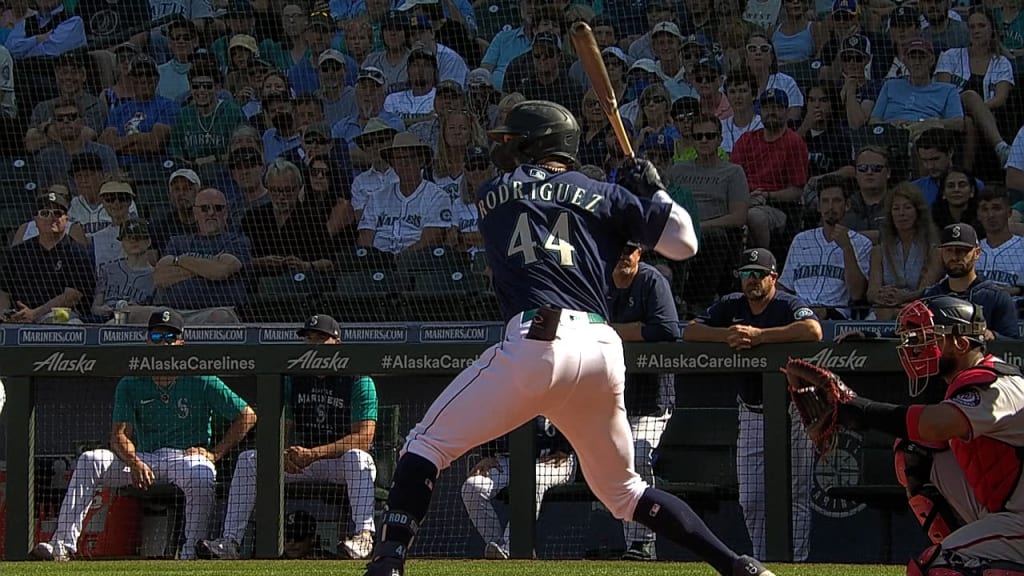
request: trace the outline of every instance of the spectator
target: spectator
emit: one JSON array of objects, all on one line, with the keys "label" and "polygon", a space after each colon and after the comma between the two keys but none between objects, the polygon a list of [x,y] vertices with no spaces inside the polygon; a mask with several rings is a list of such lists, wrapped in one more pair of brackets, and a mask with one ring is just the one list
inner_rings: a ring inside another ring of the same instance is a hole
[{"label": "spectator", "polygon": [[92,315],[106,321],[111,319],[120,302],[125,302],[128,307],[126,311],[130,314],[133,309],[139,306],[151,306],[155,291],[153,280],[154,269],[150,256],[151,240],[148,223],[145,219],[132,218],[121,226],[117,239],[121,245],[122,253],[118,258],[98,266],[95,295],[92,302],[91,311]]},{"label": "spectator", "polygon": [[[626,68],[631,61],[616,44],[615,23],[606,15],[595,16],[590,24],[597,46],[605,62],[606,68],[609,73],[609,79],[614,83],[613,76],[619,76],[619,85],[621,85]],[[586,90],[590,88],[590,83],[581,62],[577,57],[570,65],[569,77]],[[614,60],[618,68],[614,73],[609,69],[608,60]]]},{"label": "spectator", "polygon": [[[112,219],[100,198],[100,189],[103,184],[110,177],[105,171],[101,157],[93,153],[86,152],[77,154],[72,158],[69,172],[72,183],[79,193],[71,199],[68,211],[69,222],[80,225],[87,238],[110,225]],[[133,201],[128,208],[130,216],[138,216],[138,210],[136,205]]]},{"label": "spectator", "polygon": [[[758,249],[743,251],[736,273],[741,282],[741,292],[729,294],[710,307],[704,315],[689,323],[682,335],[685,342],[721,342],[736,350],[747,350],[766,343],[821,342],[822,330],[819,319],[801,298],[777,289],[778,277],[775,257],[767,249]],[[766,545],[763,400],[760,374],[741,377],[738,391],[739,431],[737,441],[737,461],[742,468],[737,473],[741,508],[755,555],[765,555]],[[807,561],[810,546],[811,512],[810,498],[815,451],[797,418],[790,418],[790,463],[792,479],[793,560]]]},{"label": "spectator", "polygon": [[820,180],[818,195],[818,203],[822,226],[798,233],[790,245],[783,273],[779,280],[780,287],[814,307],[815,314],[822,319],[844,320],[852,318],[850,305],[864,298],[870,271],[871,240],[841,224],[854,190],[853,180],[829,175]]},{"label": "spectator", "polygon": [[497,114],[497,104],[500,93],[493,88],[490,72],[482,68],[477,68],[470,72],[467,78],[467,107],[481,126],[488,128],[492,126]]},{"label": "spectator", "polygon": [[778,60],[782,64],[807,61],[816,55],[826,40],[826,23],[815,22],[809,17],[812,12],[804,0],[793,0],[784,3],[780,12],[780,18],[772,32],[771,39],[776,51]]},{"label": "spectator", "polygon": [[58,0],[36,0],[37,12],[17,22],[4,43],[16,61],[39,57],[57,57],[71,51],[85,47],[87,43],[83,18],[66,11],[64,5]]},{"label": "spectator", "polygon": [[250,210],[246,213],[241,226],[241,234],[250,241],[252,253],[251,272],[260,277],[289,273],[330,273],[334,267],[330,259],[330,246],[316,233],[326,231],[319,213],[305,201],[305,188],[302,173],[298,167],[284,159],[276,159],[267,168],[264,178],[271,199],[270,203]]},{"label": "spectator", "polygon": [[981,253],[975,267],[977,274],[994,283],[1005,291],[1018,302],[1024,294],[1024,238],[1014,235],[1009,228],[1009,222],[1011,210],[1008,193],[1002,186],[991,186],[980,192],[978,206],[978,219],[985,232],[985,239],[980,243]]},{"label": "spectator", "polygon": [[377,194],[369,198],[360,220],[358,245],[396,254],[400,252],[435,246],[443,243],[445,233],[451,225],[451,202],[449,196],[432,182],[423,179],[422,170],[430,163],[431,149],[412,133],[399,133],[394,138],[392,145],[382,149],[380,153],[383,159],[393,166],[397,177],[397,182],[391,182]]},{"label": "spectator", "polygon": [[640,104],[634,126],[634,135],[632,144],[634,148],[638,148],[649,136],[663,135],[674,139],[679,137],[679,130],[672,124],[670,114],[670,99],[668,90],[662,84],[652,84],[645,89],[640,98]]},{"label": "spectator", "polygon": [[157,289],[155,303],[160,306],[170,307],[183,314],[191,324],[225,324],[239,322],[234,307],[244,305],[247,300],[243,279],[251,267],[251,250],[249,240],[243,236],[227,231],[227,203],[222,192],[212,188],[206,188],[197,194],[193,209],[197,222],[197,234],[173,237],[168,243],[154,271],[154,284]]},{"label": "spectator", "polygon": [[959,19],[950,18],[951,6],[951,0],[922,0],[918,2],[926,25],[921,33],[924,39],[928,41],[941,52],[949,49],[967,47],[969,40],[969,31],[967,25]]},{"label": "spectator", "polygon": [[839,102],[832,83],[828,81],[818,81],[806,89],[806,113],[803,121],[797,130],[797,134],[804,138],[809,154],[809,172],[812,178],[839,171],[850,164],[852,145],[849,130],[838,108]]},{"label": "spectator", "polygon": [[[686,283],[685,295],[687,302],[702,310],[712,303],[717,293],[725,294],[731,286],[735,255],[741,251],[743,240],[743,228],[747,222],[750,199],[748,184],[742,168],[718,157],[717,151],[721,141],[721,125],[716,116],[704,115],[694,125],[697,156],[695,160],[673,164],[663,175],[666,186],[679,185],[691,190],[697,207],[695,219],[699,219],[701,251],[690,262],[689,277],[693,280]],[[680,276],[682,271],[673,266],[673,276]]]},{"label": "spectator", "polygon": [[[31,238],[38,236],[39,232],[35,222],[34,214],[28,221],[21,224],[16,231],[11,240],[11,246],[17,245]],[[45,196],[52,192],[62,198],[61,204],[67,204],[70,193],[66,186],[56,184],[48,187],[40,196]],[[68,218],[64,229],[63,234],[68,234],[72,225],[70,218]]]},{"label": "spectator", "polygon": [[[790,76],[779,71],[777,58],[772,45],[765,34],[760,31],[751,35],[747,40],[746,51],[747,49],[746,68],[757,81],[757,94],[761,95],[757,101],[759,106],[765,94],[771,91],[785,93],[788,110],[784,117],[787,120],[799,121],[804,103],[804,98],[795,80]],[[758,108],[759,113],[764,117],[764,112]]]},{"label": "spectator", "polygon": [[434,107],[435,88],[438,81],[437,64],[436,55],[424,49],[415,49],[408,55],[408,67],[409,89],[403,91],[390,93],[385,99],[384,109],[401,117],[407,127],[420,121],[429,119]]},{"label": "spectator", "polygon": [[391,143],[397,131],[380,119],[374,118],[367,122],[361,134],[355,138],[356,143],[372,161],[370,167],[356,176],[352,184],[352,206],[356,222],[360,221],[367,204],[371,198],[378,196],[383,190],[398,182],[398,176],[390,165],[380,154],[381,149]]},{"label": "spectator", "polygon": [[88,311],[88,296],[94,293],[95,277],[89,251],[66,235],[68,203],[66,197],[49,190],[37,198],[37,210],[34,221],[39,234],[8,249],[0,278],[0,310],[5,311],[5,321],[12,323],[43,323],[52,321],[54,308],[65,308],[70,310],[72,321]]},{"label": "spectator", "polygon": [[928,128],[943,128],[960,132],[964,131],[963,110],[956,88],[948,84],[933,81],[932,76],[935,59],[931,44],[926,40],[916,37],[906,44],[904,56],[908,70],[907,77],[887,80],[883,85],[871,114],[871,124],[886,123],[909,131],[911,139],[915,140]]},{"label": "spectator", "polygon": [[[186,560],[195,558],[195,544],[206,531],[208,516],[215,503],[215,463],[235,447],[257,421],[252,409],[216,376],[171,376],[123,376],[115,391],[110,449],[91,450],[79,456],[74,474],[63,501],[56,531],[50,541],[37,543],[31,554],[35,559],[65,561],[77,552],[77,543],[95,491],[100,486],[131,486],[146,491],[156,482],[168,482],[180,488],[185,496],[184,542],[178,557]],[[148,320],[147,345],[184,345],[184,318],[171,310],[155,310]],[[216,445],[212,445],[210,426],[215,415],[232,423]]]},{"label": "spectator", "polygon": [[89,130],[85,125],[81,107],[73,100],[68,99],[59,101],[53,104],[53,118],[52,127],[47,130],[53,137],[39,152],[37,159],[39,167],[39,185],[45,187],[55,184],[71,184],[69,170],[73,156],[84,153],[96,155],[102,160],[102,172],[112,174],[118,172],[118,165],[116,155],[110,147],[87,139]]},{"label": "spectator", "polygon": [[1010,157],[1006,166],[1006,187],[1011,190],[1016,191],[1024,191],[1024,126],[1018,132],[1014,140],[1011,150]]},{"label": "spectator", "polygon": [[582,89],[568,75],[568,64],[562,51],[560,37],[553,32],[538,32],[534,38],[529,52],[519,57],[509,65],[504,81],[504,91],[521,93],[529,100],[546,100],[558,103],[569,109],[574,115],[578,115],[578,104],[577,95],[582,93]]},{"label": "spectator", "polygon": [[241,146],[234,149],[229,153],[228,162],[231,178],[231,183],[238,193],[238,197],[233,199],[230,208],[228,222],[232,229],[240,225],[245,214],[248,210],[262,206],[271,202],[263,179],[264,171],[263,156],[259,149],[251,146]]},{"label": "spectator", "polygon": [[982,307],[987,327],[985,340],[1004,339],[1016,339],[1018,335],[1018,320],[1017,311],[1010,296],[994,282],[979,275],[976,271],[976,265],[981,252],[976,231],[971,225],[963,223],[945,225],[942,231],[940,248],[942,263],[946,276],[942,281],[929,287],[923,292],[922,297],[949,295],[967,300]]},{"label": "spectator", "polygon": [[[104,88],[100,95],[101,100],[109,112],[119,105],[132,99],[134,95],[134,82],[130,75],[130,66],[132,61],[139,53],[139,48],[130,42],[124,42],[111,49],[116,61],[115,83],[111,86]],[[103,128],[99,128],[96,133],[101,133]],[[105,121],[102,126],[106,125]]]},{"label": "spectator", "polygon": [[534,27],[538,3],[524,1],[519,3],[519,7],[521,18],[520,26],[505,29],[497,33],[490,42],[481,62],[481,67],[491,71],[494,85],[496,89],[509,93],[512,91],[505,89],[504,80],[506,69],[514,59],[530,50],[533,39],[538,31]]},{"label": "spectator", "polygon": [[479,228],[479,212],[476,205],[477,199],[477,191],[484,182],[494,177],[495,170],[490,158],[490,152],[486,147],[479,145],[471,145],[466,149],[464,174],[459,184],[459,195],[452,203],[452,225],[448,230],[446,243],[474,257],[483,250],[483,240]]},{"label": "spectator", "polygon": [[329,49],[321,53],[318,59],[318,67],[320,88],[316,93],[323,103],[324,119],[328,124],[332,126],[342,119],[356,115],[357,109],[353,88],[345,85],[346,64],[344,56],[340,51]]},{"label": "spectator", "polygon": [[257,60],[258,50],[256,39],[250,35],[240,34],[233,37],[228,45],[228,52],[230,56],[230,61],[226,69],[224,87],[232,96],[234,100],[242,109],[244,113],[248,113],[259,106],[259,95],[263,79],[270,71],[271,67],[269,63],[261,60]]},{"label": "spectator", "polygon": [[268,38],[262,41],[259,46],[259,53],[277,70],[286,72],[290,70],[305,57],[308,51],[307,41],[305,33],[309,22],[309,13],[305,4],[295,0],[286,0],[281,6],[280,18],[281,42]]},{"label": "spectator", "polygon": [[170,51],[172,59],[158,66],[159,80],[156,90],[158,96],[180,103],[189,91],[191,60],[196,50],[198,43],[198,29],[192,21],[184,18],[180,18],[173,21],[168,25],[166,34],[170,41]]},{"label": "spectator", "polygon": [[954,47],[942,53],[935,70],[935,81],[953,84],[958,88],[963,109],[973,121],[973,126],[968,124],[965,153],[965,165],[970,168],[975,160],[978,131],[1000,158],[1000,168],[1005,167],[1010,151],[1010,145],[1005,142],[1001,134],[994,114],[1004,107],[1014,85],[1013,67],[1009,59],[1005,57],[996,30],[996,22],[993,13],[984,7],[972,8],[968,21],[971,30],[969,46],[961,48]]},{"label": "spectator", "polygon": [[[578,154],[578,158],[581,165],[593,164],[601,164],[604,160],[608,153],[606,138],[612,131],[611,125],[607,115],[605,115],[596,94],[592,89],[586,92],[582,98],[581,113],[579,117],[581,126],[581,139]],[[631,130],[627,127],[627,133]]]},{"label": "spectator", "polygon": [[684,78],[687,71],[684,65],[683,54],[685,52],[691,64],[701,57],[702,47],[696,42],[696,35],[687,50],[683,51],[683,42],[684,38],[679,28],[674,22],[664,21],[655,25],[650,31],[650,57],[656,61],[663,75],[670,78]]},{"label": "spectator", "polygon": [[879,241],[881,224],[885,219],[884,206],[891,174],[888,151],[884,148],[873,146],[864,146],[858,152],[855,161],[857,192],[851,196],[843,223],[851,230],[861,233],[875,244]]},{"label": "spectator", "polygon": [[268,164],[285,152],[299,146],[301,142],[301,135],[295,112],[295,102],[288,93],[272,92],[265,96],[262,102],[262,106],[270,122],[270,126],[263,134],[263,164]]},{"label": "spectator", "polygon": [[245,124],[246,120],[240,108],[232,101],[221,99],[218,94],[221,89],[221,72],[210,62],[206,64],[191,64],[188,74],[188,79],[191,90],[191,102],[180,110],[177,122],[172,128],[168,148],[169,155],[199,164],[223,161],[229,139],[236,129]]},{"label": "spectator", "polygon": [[[232,42],[236,36],[247,36],[253,39],[256,35],[256,19],[252,3],[248,0],[229,0],[223,21],[227,29],[227,33],[213,41],[210,47],[210,51],[217,58],[218,62],[223,69],[230,69]],[[252,53],[256,55],[258,51],[254,40]]]},{"label": "spectator", "polygon": [[121,162],[125,164],[132,164],[163,156],[171,131],[171,127],[175,125],[179,111],[178,105],[173,101],[156,94],[158,71],[155,62],[146,55],[138,55],[132,62],[129,71],[134,87],[133,97],[113,109],[108,118],[106,127],[100,137],[100,142],[109,146],[117,153]]},{"label": "spectator", "polygon": [[300,132],[312,124],[325,124],[324,107],[324,102],[312,93],[308,93],[300,96],[294,100],[295,114],[295,124]]},{"label": "spectator", "polygon": [[435,165],[433,172],[435,183],[448,193],[452,202],[457,201],[460,196],[459,190],[464,176],[466,153],[470,146],[484,146],[487,141],[485,133],[467,110],[449,112],[441,121],[441,140],[438,144]]},{"label": "spectator", "polygon": [[975,183],[976,179],[966,170],[955,166],[949,168],[941,178],[942,197],[932,208],[933,219],[936,225],[940,227],[955,223],[965,223],[976,227],[977,221],[978,188]]},{"label": "spectator", "polygon": [[[918,139],[915,146],[922,176],[913,182],[923,193],[926,203],[930,206],[934,206],[937,200],[941,195],[941,178],[951,168],[955,145],[954,133],[940,128],[925,130]],[[979,190],[984,188],[983,182],[975,180]]]},{"label": "spectator", "polygon": [[916,6],[910,5],[899,5],[890,15],[888,23],[889,27],[888,34],[884,36],[880,34],[872,36],[872,43],[873,55],[871,66],[871,77],[880,80],[886,80],[905,77],[910,74],[904,60],[906,45],[913,39],[920,35],[923,20]]},{"label": "spectator", "polygon": [[[496,440],[481,447],[483,456],[474,464],[461,488],[461,498],[471,522],[485,543],[484,559],[504,560],[509,558],[510,524],[502,525],[494,508],[494,501],[500,492],[510,486],[510,458],[503,442]],[[573,482],[576,475],[576,458],[568,441],[544,415],[534,418],[536,429],[534,447],[536,455],[535,464],[536,483],[535,488],[536,516],[538,516],[545,493],[551,488]]]},{"label": "spectator", "polygon": [[340,240],[342,245],[349,246],[354,245],[356,234],[355,219],[351,203],[350,188],[345,180],[341,170],[332,160],[330,155],[321,155],[311,156],[306,168],[307,180],[305,201],[313,218],[325,223],[329,238]]},{"label": "spectator", "polygon": [[107,120],[108,111],[99,99],[86,91],[86,55],[79,51],[62,54],[54,60],[54,75],[58,93],[57,97],[41,102],[33,108],[28,130],[25,136],[25,150],[32,153],[62,140],[57,131],[59,127],[56,121],[56,104],[61,103],[73,103],[84,120],[76,136],[83,141],[92,141],[102,132]]},{"label": "spectator", "polygon": [[625,121],[635,124],[640,105],[640,97],[646,88],[654,84],[663,84],[668,90],[673,103],[685,98],[691,98],[699,103],[699,98],[696,91],[688,85],[665,76],[653,60],[641,59],[633,63],[627,72],[626,79],[626,91],[622,102],[626,104],[620,106],[620,114]]},{"label": "spectator", "polygon": [[165,211],[157,215],[147,227],[153,249],[159,254],[163,254],[168,242],[175,236],[190,235],[197,233],[196,220],[193,208],[197,192],[203,187],[200,177],[192,169],[182,168],[172,173],[168,181],[168,197],[169,203]]},{"label": "spectator", "polygon": [[944,272],[938,250],[938,233],[932,221],[930,210],[919,189],[905,181],[896,185],[884,200],[883,218],[879,230],[880,240],[872,249],[867,297],[878,320],[893,320],[904,305],[920,297],[925,288],[938,281]]},{"label": "spectator", "polygon": [[880,87],[878,83],[868,79],[872,58],[870,41],[865,36],[855,35],[845,39],[839,52],[840,68],[836,83],[839,88],[839,100],[842,105],[843,115],[850,130],[856,130],[868,124]]},{"label": "spectator", "polygon": [[343,118],[334,124],[331,131],[331,138],[342,139],[348,142],[353,163],[357,166],[363,167],[372,163],[373,159],[356,144],[356,138],[360,135],[367,124],[373,118],[378,118],[397,131],[404,131],[404,124],[400,116],[384,110],[385,91],[384,93],[385,77],[378,68],[365,67],[360,70],[355,89],[355,112],[350,116]]},{"label": "spectator", "polygon": [[[610,84],[618,102],[622,103],[627,101],[626,90],[626,80],[627,72],[633,61],[618,46],[610,45],[601,50],[602,59],[609,77]],[[585,90],[590,88],[590,83],[578,58],[570,65],[569,76]]]},{"label": "spectator", "polygon": [[[297,147],[289,150],[279,157],[287,160],[298,166],[308,166],[309,161],[315,156],[330,156],[338,164],[338,168],[344,172],[351,173],[351,162],[348,156],[347,146],[338,146],[330,135],[330,129],[327,124],[320,122],[305,125],[302,131],[301,144]],[[350,174],[345,182],[351,181],[352,176]]]},{"label": "spectator", "polygon": [[411,52],[410,44],[406,31],[408,24],[408,19],[400,12],[392,10],[387,12],[381,24],[381,36],[383,40],[383,46],[370,54],[362,63],[364,67],[372,67],[381,71],[385,79],[385,94],[407,90],[409,86],[408,69],[408,58]]},{"label": "spectator", "polygon": [[732,116],[733,112],[729,100],[722,90],[723,86],[723,80],[722,71],[716,59],[712,57],[705,57],[696,62],[693,67],[687,69],[686,76],[691,81],[700,97],[702,113],[714,115],[721,120]]},{"label": "spectator", "polygon": [[422,48],[435,54],[437,58],[439,81],[451,80],[463,88],[466,84],[469,69],[463,57],[447,46],[438,42],[435,37],[435,26],[430,17],[421,15],[409,17],[409,24],[407,31],[410,45],[414,48]]},{"label": "spectator", "polygon": [[[669,281],[654,267],[640,261],[642,250],[637,243],[627,242],[612,271],[613,288],[609,296],[609,323],[624,342],[676,342],[679,338],[679,320]],[[670,373],[657,374],[629,374],[625,383],[625,406],[634,442],[634,468],[645,482],[655,483],[653,453],[657,448],[675,407],[675,375]],[[622,559],[644,561],[654,559],[655,534],[641,523],[623,521],[624,540],[627,547]]]},{"label": "spectator", "polygon": [[[300,96],[314,93],[320,89],[320,81],[317,68],[320,56],[327,50],[331,48],[331,41],[336,28],[335,19],[327,11],[318,11],[309,15],[304,34],[307,50],[295,64],[289,69],[288,79],[296,96]],[[346,85],[354,84],[359,64],[345,56]]]},{"label": "spectator", "polygon": [[727,153],[731,154],[736,143],[743,134],[764,128],[761,117],[754,109],[754,98],[758,93],[757,80],[747,71],[742,69],[734,73],[730,73],[725,80],[725,90],[733,114],[729,117],[722,120],[722,142],[721,146]]},{"label": "spectator", "polygon": [[442,120],[450,113],[457,111],[462,111],[466,109],[465,93],[459,85],[452,81],[443,81],[437,86],[431,114],[420,116],[421,120],[411,125],[407,131],[415,134],[422,140],[430,146],[436,156],[441,136],[441,128]]},{"label": "spectator", "polygon": [[1024,18],[1020,17],[1022,13],[1020,0],[1005,0],[999,5],[993,6],[994,15],[1000,24],[999,29],[1002,43],[1008,51],[1008,55],[1015,60],[1024,56]]},{"label": "spectator", "polygon": [[[351,18],[344,19],[341,23],[343,38],[343,47],[341,51],[349,55],[357,64],[366,60],[374,46],[374,28],[368,13]],[[378,20],[382,13],[372,20]],[[383,9],[387,8],[386,4]]]},{"label": "spectator", "polygon": [[75,240],[92,248],[92,259],[97,269],[108,262],[121,258],[120,227],[130,219],[129,206],[134,202],[135,194],[132,188],[128,183],[110,179],[101,186],[99,194],[104,209],[111,219],[110,224],[90,236],[86,236],[83,227],[77,224],[72,225],[69,235]]},{"label": "spectator", "polygon": [[664,174],[671,164],[675,145],[675,141],[670,137],[663,134],[650,134],[646,138],[639,146],[637,152],[639,156],[651,162],[660,174]]},{"label": "spectator", "polygon": [[[626,28],[621,46],[628,49],[629,56],[635,60],[645,58],[654,60],[655,56],[653,49],[653,30],[660,24],[666,22],[674,22],[677,18],[675,5],[670,0],[648,0],[642,4],[646,7],[646,26],[635,27],[635,24]],[[640,15],[629,15],[635,17]]]},{"label": "spectator", "polygon": [[[329,376],[284,376],[284,394],[289,428],[294,430],[295,442],[285,450],[285,482],[323,481],[346,485],[352,521],[356,527],[356,534],[338,543],[338,549],[352,559],[368,559],[373,546],[374,522],[374,484],[377,470],[370,452],[377,422],[377,394],[374,380],[368,376],[333,375]],[[239,547],[256,500],[257,453],[254,449],[239,454],[229,493],[222,536],[215,540],[200,540],[195,548],[200,558],[239,559]],[[330,348],[341,345],[341,329],[335,318],[318,313],[308,318],[298,332],[308,345]]]},{"label": "spectator", "polygon": [[756,247],[769,247],[771,231],[783,229],[788,217],[787,212],[800,197],[808,178],[808,152],[804,140],[786,126],[785,114],[790,104],[786,92],[776,89],[770,89],[759,98],[762,120],[765,128],[744,134],[736,143],[731,160],[743,169],[747,177],[751,198],[751,207],[748,213],[748,224],[752,245]]},{"label": "spectator", "polygon": [[833,0],[831,14],[827,16],[826,29],[828,33],[828,37],[818,53],[818,59],[825,69],[825,73],[820,76],[829,79],[828,70],[834,63],[842,47],[843,41],[852,36],[862,34],[861,25],[862,19],[860,9],[860,2],[856,0]]}]

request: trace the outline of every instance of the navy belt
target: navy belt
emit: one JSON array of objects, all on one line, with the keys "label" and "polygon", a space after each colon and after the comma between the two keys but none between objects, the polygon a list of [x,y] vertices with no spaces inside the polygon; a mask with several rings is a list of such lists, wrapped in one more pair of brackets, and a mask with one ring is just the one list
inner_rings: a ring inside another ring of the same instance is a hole
[{"label": "navy belt", "polygon": [[[604,317],[596,313],[588,312],[585,313],[587,318],[591,324],[606,324],[607,322]],[[532,309],[523,312],[521,316],[521,321],[525,323],[532,320],[538,314],[538,309]],[[580,312],[576,312],[563,310],[562,313],[569,313],[569,320],[576,320]]]}]

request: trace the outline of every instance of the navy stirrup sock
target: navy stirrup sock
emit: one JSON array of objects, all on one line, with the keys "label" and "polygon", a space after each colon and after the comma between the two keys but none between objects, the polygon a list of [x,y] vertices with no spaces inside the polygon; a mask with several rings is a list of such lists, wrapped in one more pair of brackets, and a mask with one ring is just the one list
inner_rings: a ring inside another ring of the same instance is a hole
[{"label": "navy stirrup sock", "polygon": [[645,492],[637,504],[634,514],[633,520],[646,526],[676,543],[688,548],[697,554],[722,575],[731,576],[734,563],[739,557],[715,536],[699,516],[682,500],[664,491],[650,487]]}]

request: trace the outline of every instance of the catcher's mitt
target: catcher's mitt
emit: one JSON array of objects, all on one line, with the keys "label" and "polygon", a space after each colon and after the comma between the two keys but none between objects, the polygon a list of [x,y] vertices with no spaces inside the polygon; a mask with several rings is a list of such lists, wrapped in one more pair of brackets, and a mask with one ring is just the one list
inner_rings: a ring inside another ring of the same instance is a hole
[{"label": "catcher's mitt", "polygon": [[799,413],[808,435],[819,452],[825,452],[832,447],[836,436],[838,421],[838,405],[856,398],[856,394],[845,385],[838,376],[828,370],[801,359],[790,358],[782,370],[786,375],[791,398]]}]

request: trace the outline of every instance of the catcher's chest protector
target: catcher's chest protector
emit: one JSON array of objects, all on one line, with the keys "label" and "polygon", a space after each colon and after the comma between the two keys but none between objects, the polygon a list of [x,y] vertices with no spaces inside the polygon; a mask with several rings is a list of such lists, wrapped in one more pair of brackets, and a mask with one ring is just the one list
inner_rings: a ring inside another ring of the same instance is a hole
[{"label": "catcher's chest protector", "polygon": [[[967,441],[956,439],[950,440],[950,447],[978,501],[988,512],[998,512],[1002,510],[1019,481],[1022,468],[1021,454],[1018,448],[987,436],[980,436]],[[1003,376],[1018,376],[1022,373],[1016,368],[987,356],[980,365],[959,373],[949,387],[944,398],[949,399],[961,390],[969,387],[986,388]]]}]

